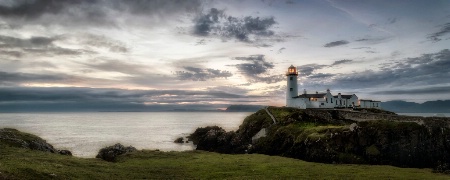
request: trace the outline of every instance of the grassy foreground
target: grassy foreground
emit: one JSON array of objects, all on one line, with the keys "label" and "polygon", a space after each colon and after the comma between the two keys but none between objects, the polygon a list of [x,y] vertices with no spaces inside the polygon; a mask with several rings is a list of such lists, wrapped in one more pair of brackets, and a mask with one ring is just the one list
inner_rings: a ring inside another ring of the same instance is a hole
[{"label": "grassy foreground", "polygon": [[338,165],[307,162],[300,160],[282,157],[253,154],[244,154],[236,155],[222,154],[200,151],[178,152],[162,152],[145,150],[122,155],[115,164],[98,159],[90,159],[73,157],[14,147],[10,147],[4,144],[0,144],[0,179],[126,179],[251,179],[450,179],[448,175],[432,173],[430,169],[401,168],[390,166],[352,165]]}]

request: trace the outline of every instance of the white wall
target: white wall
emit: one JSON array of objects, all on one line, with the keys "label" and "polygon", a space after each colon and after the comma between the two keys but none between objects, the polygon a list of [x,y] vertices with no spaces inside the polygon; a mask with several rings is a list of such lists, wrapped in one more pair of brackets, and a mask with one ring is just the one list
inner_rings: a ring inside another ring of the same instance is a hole
[{"label": "white wall", "polygon": [[307,107],[307,103],[308,99],[306,98],[295,98],[290,101],[290,106],[287,107],[294,107],[302,109],[306,109]]},{"label": "white wall", "polygon": [[298,96],[298,90],[297,79],[297,75],[289,75],[285,77],[287,77],[287,81],[286,98],[286,104],[288,107],[292,107],[288,105],[290,104],[289,102],[292,97],[294,97]]}]

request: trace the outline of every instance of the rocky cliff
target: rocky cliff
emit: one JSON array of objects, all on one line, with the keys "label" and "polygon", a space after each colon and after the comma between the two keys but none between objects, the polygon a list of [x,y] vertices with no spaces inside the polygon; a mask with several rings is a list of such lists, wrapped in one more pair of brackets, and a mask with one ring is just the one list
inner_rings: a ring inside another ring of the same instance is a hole
[{"label": "rocky cliff", "polygon": [[[322,110],[269,107],[268,109],[278,121],[275,125],[265,110],[260,110],[247,117],[236,132],[227,132],[219,127],[198,128],[189,138],[197,145],[197,149],[227,153],[256,153],[285,156],[316,162],[337,163],[384,164],[406,167],[441,167],[450,165],[450,118],[431,118],[400,116],[384,111],[376,112],[360,111],[362,112],[335,110]],[[267,132],[258,139],[252,138],[263,129]]]},{"label": "rocky cliff", "polygon": [[3,128],[5,129],[0,129],[0,145],[4,145],[8,146],[24,148],[35,150],[43,151],[53,153],[58,153],[63,155],[67,155],[71,156],[72,154],[70,151],[66,150],[60,150],[56,149],[50,144],[46,142],[46,141],[39,137],[31,134],[21,132],[15,129],[7,128]]}]

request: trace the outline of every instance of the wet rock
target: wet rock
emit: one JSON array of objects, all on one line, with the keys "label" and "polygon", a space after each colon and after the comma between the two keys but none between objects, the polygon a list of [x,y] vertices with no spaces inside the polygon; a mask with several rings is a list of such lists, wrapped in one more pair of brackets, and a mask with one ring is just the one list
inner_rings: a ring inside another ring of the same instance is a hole
[{"label": "wet rock", "polygon": [[114,162],[116,161],[117,156],[127,153],[137,151],[137,149],[131,146],[126,147],[119,143],[115,144],[115,145],[107,147],[100,149],[100,150],[97,155],[96,158],[99,158],[105,160],[105,161]]},{"label": "wet rock", "polygon": [[58,150],[58,153],[62,155],[72,156],[72,155],[71,151],[67,150]]},{"label": "wet rock", "polygon": [[182,137],[177,138],[174,142],[175,143],[184,143],[184,138]]}]

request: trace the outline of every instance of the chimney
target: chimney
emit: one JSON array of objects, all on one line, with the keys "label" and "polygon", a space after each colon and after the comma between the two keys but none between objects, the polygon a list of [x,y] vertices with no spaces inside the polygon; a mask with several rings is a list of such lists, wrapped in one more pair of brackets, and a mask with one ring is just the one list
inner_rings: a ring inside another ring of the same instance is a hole
[{"label": "chimney", "polygon": [[316,94],[318,94],[318,91],[316,91]]},{"label": "chimney", "polygon": [[307,94],[306,88],[305,90],[304,88],[303,94]]}]

